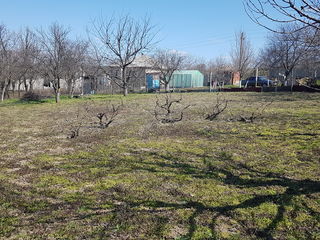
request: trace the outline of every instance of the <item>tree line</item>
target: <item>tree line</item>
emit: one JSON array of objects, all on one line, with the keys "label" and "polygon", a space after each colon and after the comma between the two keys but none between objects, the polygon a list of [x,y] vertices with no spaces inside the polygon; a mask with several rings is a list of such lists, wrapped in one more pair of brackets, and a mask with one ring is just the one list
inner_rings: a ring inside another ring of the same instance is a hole
[{"label": "tree line", "polygon": [[[241,31],[235,35],[235,42],[230,54],[229,58],[223,57],[219,57],[210,61],[198,60],[193,67],[198,69],[207,75],[209,80],[230,82],[225,70],[239,73],[241,79],[254,75],[255,68],[259,68],[263,75],[269,75],[273,72],[273,78],[277,78],[282,86],[287,84],[289,79],[294,84],[295,77],[307,77],[308,81],[307,84],[315,84],[315,80],[319,79],[318,74],[320,66],[320,41],[319,37],[320,23],[320,2],[311,0],[242,0],[246,12],[252,21],[270,31],[268,38],[264,47],[256,54],[245,32]],[[300,76],[295,76],[294,71],[303,72]]]},{"label": "tree line", "polygon": [[69,95],[73,95],[75,81],[79,78],[79,74],[87,67],[88,42],[81,40],[73,40],[69,37],[70,30],[57,23],[54,23],[45,30],[44,29],[32,30],[28,27],[17,33],[12,32],[4,25],[0,25],[0,78],[1,100],[3,101],[6,95],[9,96],[9,89],[16,90],[20,96],[21,85],[25,91],[32,91],[37,80],[41,78],[51,84],[55,94],[56,101],[59,103],[61,91],[61,80],[64,79],[67,83]]},{"label": "tree line", "polygon": [[[88,37],[84,39],[75,39],[71,37],[71,29],[57,23],[52,24],[46,28],[35,29],[25,28],[18,32],[10,31],[4,24],[0,24],[0,79],[1,101],[9,95],[9,91],[17,91],[19,96],[22,88],[25,91],[32,91],[36,82],[41,79],[53,88],[55,95],[56,102],[60,101],[62,81],[66,82],[68,95],[73,96],[77,81],[86,75],[97,76],[102,74],[109,77],[121,90],[124,95],[128,94],[129,84],[135,79],[134,72],[130,68],[140,54],[151,54],[150,63],[153,69],[159,72],[160,81],[168,92],[171,78],[173,72],[182,68],[191,69],[197,69],[209,76],[210,80],[220,81],[224,79],[230,80],[230,76],[225,76],[225,69],[239,73],[241,79],[251,75],[254,69],[258,67],[268,72],[274,69],[282,73],[280,80],[284,83],[292,74],[293,70],[298,66],[303,69],[308,69],[316,75],[320,53],[319,29],[317,21],[311,22],[312,17],[317,18],[316,12],[309,18],[296,15],[292,16],[287,14],[286,17],[293,17],[293,21],[286,22],[276,29],[270,35],[264,47],[256,57],[254,51],[245,32],[240,32],[235,35],[234,45],[228,58],[219,57],[210,61],[205,61],[191,58],[177,51],[159,49],[155,51],[158,42],[157,37],[157,28],[151,22],[149,18],[135,19],[128,15],[117,18],[103,19],[96,19],[88,29]],[[248,11],[255,15],[250,17],[259,20],[259,14],[267,18],[271,19],[264,9],[257,10],[260,1],[249,1],[245,1]],[[309,7],[308,13],[313,9]]]},{"label": "tree line", "polygon": [[[135,78],[135,72],[130,68],[138,57],[143,54],[149,53],[156,48],[157,40],[157,32],[155,26],[151,24],[150,19],[146,18],[137,20],[128,15],[117,18],[103,19],[96,19],[88,29],[88,37],[84,39],[71,39],[71,29],[57,23],[53,23],[47,28],[33,30],[28,27],[17,33],[12,32],[4,24],[0,25],[0,80],[1,102],[5,97],[9,97],[9,90],[18,92],[19,97],[22,88],[26,91],[32,91],[37,80],[41,79],[54,90],[56,103],[60,101],[62,81],[66,82],[69,96],[73,96],[77,81],[85,76],[91,76],[95,77],[101,75],[108,76],[115,85],[119,87],[124,95],[128,94],[129,85]],[[160,80],[168,91],[169,81],[174,71],[180,69],[186,60],[186,56],[178,52],[164,49],[156,49],[150,59],[149,64],[156,70],[160,72]]]}]

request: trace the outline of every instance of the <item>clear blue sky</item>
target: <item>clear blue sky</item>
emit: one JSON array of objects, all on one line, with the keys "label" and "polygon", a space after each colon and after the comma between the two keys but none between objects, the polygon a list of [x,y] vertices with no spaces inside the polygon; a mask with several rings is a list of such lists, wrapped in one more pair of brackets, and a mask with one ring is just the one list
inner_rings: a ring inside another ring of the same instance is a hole
[{"label": "clear blue sky", "polygon": [[24,26],[37,27],[43,26],[44,27],[55,21],[67,26],[73,30],[73,34],[79,36],[86,36],[85,30],[92,19],[102,16],[109,17],[113,15],[129,14],[134,17],[143,17],[147,15],[151,16],[152,23],[159,27],[159,39],[162,39],[158,47],[173,49],[186,52],[194,56],[210,59],[219,56],[229,56],[231,47],[234,41],[235,32],[242,30],[246,32],[250,40],[256,51],[263,46],[267,34],[267,30],[263,29],[252,22],[245,13],[241,0],[160,0],[156,1],[150,0],[38,0],[0,0],[0,23],[6,24],[10,29],[17,30]]}]

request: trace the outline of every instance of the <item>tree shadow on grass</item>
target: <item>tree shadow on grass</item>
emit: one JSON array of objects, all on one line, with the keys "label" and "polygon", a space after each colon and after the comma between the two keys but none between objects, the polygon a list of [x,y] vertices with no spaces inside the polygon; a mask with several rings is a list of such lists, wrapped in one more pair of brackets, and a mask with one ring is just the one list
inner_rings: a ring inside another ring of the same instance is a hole
[{"label": "tree shadow on grass", "polygon": [[[196,217],[203,213],[205,210],[216,214],[212,221],[212,231],[214,231],[214,226],[216,221],[219,216],[223,216],[230,217],[233,210],[239,209],[252,208],[257,207],[264,203],[268,203],[272,202],[278,206],[277,214],[269,225],[263,229],[255,233],[256,237],[267,239],[273,239],[272,233],[276,228],[279,222],[283,220],[285,212],[285,207],[291,204],[292,199],[296,196],[315,193],[319,191],[320,186],[319,182],[305,181],[300,181],[299,183],[295,182],[296,186],[295,188],[288,187],[286,191],[282,194],[274,195],[264,195],[256,196],[239,204],[214,207],[207,206],[201,203],[197,202],[190,201],[185,203],[168,203],[160,201],[156,201],[132,202],[126,202],[132,207],[143,206],[153,208],[163,208],[186,209],[196,209],[193,213],[189,218],[189,230],[188,234],[183,237],[187,239],[191,239],[195,232],[197,228],[196,221],[195,222]],[[287,182],[286,185],[291,185],[291,183]],[[265,187],[265,182],[261,185]],[[318,215],[320,214],[315,212],[313,213]]]},{"label": "tree shadow on grass", "polygon": [[[76,221],[86,219],[90,219],[95,216],[107,214],[117,215],[120,220],[126,217],[122,214],[137,212],[137,214],[142,213],[153,215],[165,208],[176,210],[180,209],[193,210],[192,214],[188,217],[188,232],[180,239],[191,239],[195,234],[198,228],[197,219],[200,215],[208,212],[212,214],[212,220],[210,226],[212,233],[212,237],[216,236],[216,228],[218,224],[219,217],[232,218],[235,210],[240,209],[248,209],[258,207],[265,203],[274,203],[277,207],[277,212],[267,226],[262,229],[244,229],[247,233],[255,238],[270,239],[274,239],[274,234],[280,222],[284,219],[286,212],[286,207],[294,205],[293,198],[303,195],[307,196],[316,193],[320,193],[320,182],[307,179],[301,180],[291,179],[280,174],[260,171],[241,163],[236,162],[231,159],[225,159],[223,165],[216,166],[212,166],[208,169],[195,163],[189,163],[180,158],[158,153],[150,153],[155,161],[148,161],[132,162],[131,167],[132,171],[140,170],[154,173],[157,172],[173,172],[186,175],[192,178],[207,179],[215,179],[223,184],[238,188],[271,187],[280,187],[285,190],[279,194],[273,194],[255,195],[244,201],[238,204],[229,204],[222,206],[210,206],[198,201],[192,201],[192,198],[186,198],[189,200],[183,201],[169,202],[157,200],[135,200],[135,198],[128,198],[125,193],[116,194],[116,196],[107,195],[103,196],[115,207],[106,211],[98,205],[94,207],[87,206],[92,212],[79,214],[74,210],[72,216],[62,216],[59,218],[54,218],[45,222],[48,224],[56,224],[57,222]],[[18,196],[16,192],[9,192],[10,187],[1,189],[11,197],[5,201],[17,202]],[[305,209],[317,219],[320,220],[320,213],[310,208],[305,203]],[[194,154],[195,158],[209,158],[209,156],[203,156]],[[55,206],[51,205],[50,209],[58,209],[62,206]],[[71,209],[77,209],[77,206],[64,206]],[[164,225],[164,221],[160,221],[156,224]],[[165,227],[158,226],[159,231]],[[107,235],[101,233],[102,239]],[[118,191],[114,189],[108,189],[108,191]],[[109,227],[106,227],[103,231],[108,231]],[[250,176],[243,179],[242,175]],[[157,161],[157,159],[163,159],[163,161]],[[121,211],[122,207],[127,210]],[[305,232],[305,235],[312,233]]]},{"label": "tree shadow on grass", "polygon": [[[204,178],[208,179],[213,178],[218,179],[227,185],[231,185],[240,188],[267,187],[282,187],[286,190],[280,194],[268,194],[255,196],[238,204],[212,207],[199,202],[190,201],[181,203],[171,203],[160,201],[125,202],[132,207],[143,206],[153,208],[195,209],[193,213],[189,218],[189,232],[181,239],[191,239],[194,235],[197,228],[196,218],[206,211],[212,212],[214,216],[211,225],[212,236],[217,236],[214,231],[217,219],[221,216],[230,217],[233,211],[240,209],[245,209],[257,207],[265,203],[272,203],[277,205],[277,212],[270,223],[265,228],[258,230],[256,229],[249,234],[255,234],[255,237],[265,239],[274,239],[273,234],[280,222],[284,219],[286,211],[286,207],[294,204],[293,201],[294,198],[302,195],[308,195],[320,192],[320,182],[308,179],[301,180],[291,179],[276,173],[259,171],[252,168],[244,164],[237,163],[230,159],[228,161],[226,167],[216,167],[212,168],[208,171],[204,169],[198,168],[187,163],[179,163],[179,159],[173,159],[172,163],[154,163],[156,162],[144,163],[147,165],[156,165],[178,171],[183,174],[188,174],[195,178]],[[313,216],[319,219],[320,213],[311,209],[306,206],[306,209],[309,209]],[[251,177],[249,179],[241,178],[242,173]],[[141,168],[144,170],[148,170],[148,168]],[[226,176],[223,178],[219,177],[222,175]],[[156,171],[152,167],[152,172]],[[170,158],[166,158],[168,161]],[[311,240],[311,235],[307,232],[310,236]],[[159,157],[164,157],[160,155]]]}]

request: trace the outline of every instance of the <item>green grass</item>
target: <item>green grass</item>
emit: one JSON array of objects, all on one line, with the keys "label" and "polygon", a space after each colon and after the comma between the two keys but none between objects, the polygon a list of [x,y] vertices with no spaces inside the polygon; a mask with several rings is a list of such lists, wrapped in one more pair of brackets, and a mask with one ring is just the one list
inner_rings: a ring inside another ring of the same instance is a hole
[{"label": "green grass", "polygon": [[[185,113],[183,121],[173,124],[159,124],[152,114],[155,103],[155,94],[134,94],[124,98],[119,95],[96,95],[80,99],[62,98],[61,104],[56,104],[50,99],[39,104],[27,103],[11,100],[0,103],[0,239],[242,239],[320,239],[320,95],[304,93],[219,93],[229,101],[229,108],[214,121],[204,121],[206,109],[214,103],[216,93],[184,93],[182,104],[192,104]],[[76,139],[67,139],[71,125],[81,120],[88,126],[97,120],[94,115],[110,103],[118,104],[122,101],[124,106],[114,123],[106,129],[84,127]],[[254,123],[229,121],[239,115],[248,115],[272,99],[274,101]],[[84,111],[86,106],[90,107],[89,114]]]}]

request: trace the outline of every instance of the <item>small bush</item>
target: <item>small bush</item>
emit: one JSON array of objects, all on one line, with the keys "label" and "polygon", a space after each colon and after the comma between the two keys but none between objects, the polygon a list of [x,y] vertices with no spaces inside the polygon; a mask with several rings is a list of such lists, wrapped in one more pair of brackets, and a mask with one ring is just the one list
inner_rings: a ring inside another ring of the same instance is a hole
[{"label": "small bush", "polygon": [[21,100],[24,101],[41,101],[43,98],[40,94],[30,91],[28,92],[27,92],[22,96]]}]

